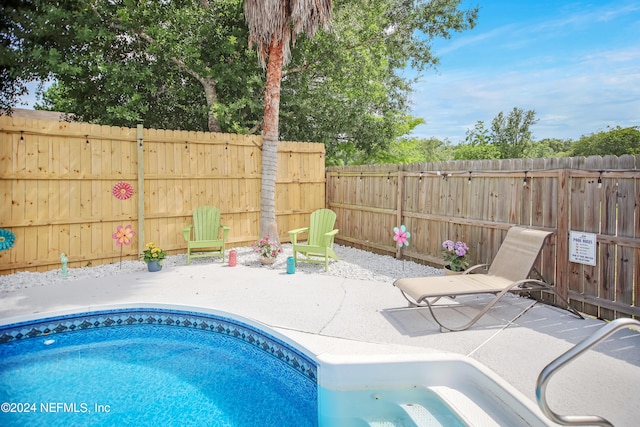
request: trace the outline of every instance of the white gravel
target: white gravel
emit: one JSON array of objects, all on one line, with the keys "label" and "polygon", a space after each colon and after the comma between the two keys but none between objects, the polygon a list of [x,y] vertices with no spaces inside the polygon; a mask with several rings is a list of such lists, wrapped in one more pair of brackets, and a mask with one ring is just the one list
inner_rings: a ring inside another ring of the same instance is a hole
[{"label": "white gravel", "polygon": [[[345,246],[335,245],[334,248],[340,260],[340,262],[330,261],[328,273],[324,271],[324,265],[320,264],[298,263],[297,271],[302,272],[320,274],[338,277],[387,282],[392,283],[396,278],[438,275],[443,275],[443,270],[423,265],[410,261],[397,260],[393,257],[381,255]],[[63,277],[60,269],[43,272],[21,272],[9,275],[0,276],[0,292],[4,293],[19,289],[81,279],[94,278],[122,275],[132,272],[146,270],[146,264],[142,261],[123,261],[94,267],[68,268],[68,278]],[[286,270],[286,261],[288,256],[292,256],[292,244],[283,244],[283,252],[272,266],[262,266],[257,255],[251,247],[234,248],[237,252],[237,261],[239,265],[252,266],[258,268],[269,268]],[[162,264],[166,267],[186,265],[186,254],[168,256]],[[192,260],[192,264],[220,262],[218,258],[215,262],[210,258]]]}]

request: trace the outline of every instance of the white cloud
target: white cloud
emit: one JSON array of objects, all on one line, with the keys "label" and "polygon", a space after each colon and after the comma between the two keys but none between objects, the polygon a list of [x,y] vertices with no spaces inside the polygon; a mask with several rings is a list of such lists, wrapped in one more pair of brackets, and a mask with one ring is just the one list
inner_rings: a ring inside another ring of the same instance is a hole
[{"label": "white cloud", "polygon": [[554,68],[534,69],[524,72],[482,73],[459,72],[455,71],[423,78],[413,99],[414,105],[413,114],[426,119],[427,123],[415,129],[414,136],[447,138],[456,143],[463,140],[467,129],[472,128],[476,121],[483,120],[487,125],[501,111],[507,113],[515,107],[535,110],[539,121],[531,128],[537,140],[548,138],[577,139],[582,135],[598,131],[610,126],[620,125],[624,127],[640,125],[640,62],[632,50],[595,53],[572,64]]},{"label": "white cloud", "polygon": [[[575,10],[563,10],[562,17],[529,23],[505,25],[480,34],[466,35],[437,50],[442,59],[440,74],[424,76],[416,86],[413,114],[425,119],[427,123],[416,128],[414,136],[446,138],[455,143],[464,140],[466,130],[472,128],[479,119],[488,124],[501,111],[506,113],[517,107],[527,110],[534,109],[539,122],[531,128],[536,140],[547,138],[577,139],[581,136],[602,130],[609,126],[640,126],[640,47],[633,37],[627,38],[628,34],[640,33],[640,24],[630,14],[638,14],[640,6],[637,2],[625,4],[613,3],[596,9],[578,4],[571,5]],[[615,34],[607,32],[611,27],[593,24],[604,22],[621,30]]]}]

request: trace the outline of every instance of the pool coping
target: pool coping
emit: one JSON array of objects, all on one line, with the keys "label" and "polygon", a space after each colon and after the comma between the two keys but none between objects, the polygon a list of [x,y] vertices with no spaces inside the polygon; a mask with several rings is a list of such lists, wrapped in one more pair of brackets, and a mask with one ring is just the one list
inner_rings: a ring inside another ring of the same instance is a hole
[{"label": "pool coping", "polygon": [[80,308],[0,319],[0,345],[20,340],[54,336],[59,333],[81,330],[137,325],[164,325],[170,327],[194,328],[233,337],[243,341],[280,360],[313,382],[317,384],[317,360],[305,348],[269,327],[259,322],[223,311],[202,307],[167,304],[142,304],[131,304],[96,306],[84,309]]}]

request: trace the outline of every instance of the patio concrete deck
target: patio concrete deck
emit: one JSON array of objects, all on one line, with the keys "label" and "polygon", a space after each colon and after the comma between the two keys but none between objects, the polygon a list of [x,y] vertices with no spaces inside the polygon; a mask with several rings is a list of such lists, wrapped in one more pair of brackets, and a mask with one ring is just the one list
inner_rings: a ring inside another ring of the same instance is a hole
[{"label": "patio concrete deck", "polygon": [[[62,310],[91,308],[113,304],[152,303],[190,305],[230,312],[261,322],[294,339],[314,353],[378,353],[393,354],[451,352],[471,357],[494,371],[535,403],[535,384],[538,374],[548,363],[597,330],[604,322],[594,319],[579,320],[566,311],[509,294],[471,329],[463,332],[441,333],[426,309],[409,309],[399,291],[388,283],[338,278],[319,274],[299,272],[290,276],[282,269],[240,265],[233,267],[214,262],[209,264],[167,267],[158,273],[141,272],[119,276],[79,280],[3,293],[0,302],[0,318],[3,324],[11,317]],[[557,373],[547,386],[548,398],[554,411],[561,414],[604,416],[617,426],[636,426],[640,417],[640,406],[634,401],[640,393],[640,332],[627,329],[620,331]],[[485,296],[470,296],[450,302],[457,307],[444,309],[443,321],[461,324]]]}]

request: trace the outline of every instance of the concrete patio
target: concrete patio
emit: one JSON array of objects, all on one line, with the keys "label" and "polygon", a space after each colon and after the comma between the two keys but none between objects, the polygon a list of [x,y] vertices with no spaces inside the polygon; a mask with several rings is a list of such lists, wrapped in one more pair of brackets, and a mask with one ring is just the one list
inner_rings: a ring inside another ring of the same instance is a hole
[{"label": "concrete patio", "polygon": [[[306,272],[288,275],[285,270],[255,265],[226,266],[218,262],[168,267],[157,273],[140,272],[124,275],[64,282],[3,293],[0,302],[0,323],[7,323],[9,317],[73,309],[96,308],[101,305],[148,303],[173,304],[210,308],[230,312],[261,322],[294,339],[314,354],[331,353],[366,354],[377,353],[394,354],[448,352],[469,356],[488,367],[534,402],[536,377],[547,364],[601,327],[605,323],[595,319],[580,320],[564,310],[508,294],[472,328],[464,332],[442,333],[426,309],[409,309],[400,292],[388,283],[341,278]],[[640,332],[628,329],[620,331],[560,371],[551,380],[547,390],[552,409],[561,414],[604,416],[616,426],[636,426],[640,417],[640,407],[633,402],[640,393]],[[461,325],[487,296],[471,296],[448,301],[453,307],[443,309],[442,321]]]}]

